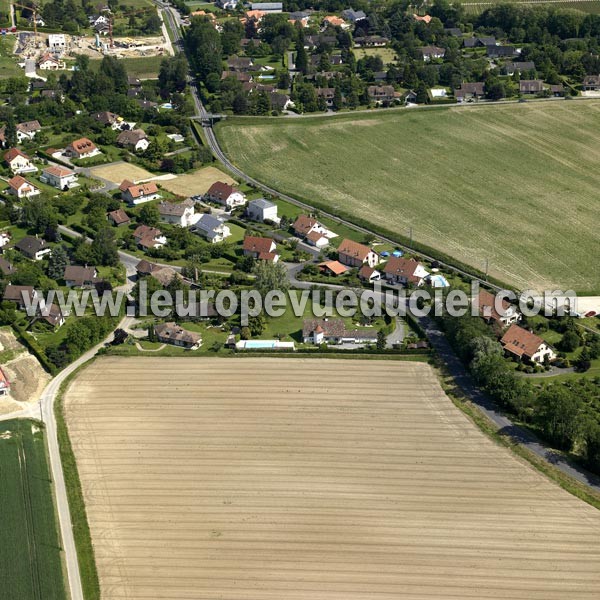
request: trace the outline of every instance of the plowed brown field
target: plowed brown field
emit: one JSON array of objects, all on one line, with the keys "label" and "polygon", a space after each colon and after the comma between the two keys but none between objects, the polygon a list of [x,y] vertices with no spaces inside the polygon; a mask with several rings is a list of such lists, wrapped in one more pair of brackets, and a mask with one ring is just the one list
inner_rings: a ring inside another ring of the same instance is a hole
[{"label": "plowed brown field", "polygon": [[103,358],[90,365],[72,384],[66,399],[67,419],[84,490],[104,600],[372,600],[425,599],[596,600],[600,597],[600,513],[562,490],[483,435],[445,396],[427,364],[377,361],[248,358],[240,359]]}]

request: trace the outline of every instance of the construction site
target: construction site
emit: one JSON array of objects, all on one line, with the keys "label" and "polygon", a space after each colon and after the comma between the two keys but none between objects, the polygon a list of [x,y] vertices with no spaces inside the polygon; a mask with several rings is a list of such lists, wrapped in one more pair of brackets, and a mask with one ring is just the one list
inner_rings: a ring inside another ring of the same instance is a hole
[{"label": "construction site", "polygon": [[[71,68],[69,63],[78,55],[85,55],[93,59],[98,59],[106,55],[124,58],[158,57],[173,54],[173,48],[164,24],[162,25],[160,34],[152,36],[113,36],[114,16],[108,10],[105,18],[106,24],[95,32],[87,35],[72,35],[64,33],[45,33],[38,31],[35,10],[32,21],[33,31],[16,31],[14,53],[28,76],[33,76],[36,70],[62,70]],[[22,6],[15,3],[16,7]]]}]

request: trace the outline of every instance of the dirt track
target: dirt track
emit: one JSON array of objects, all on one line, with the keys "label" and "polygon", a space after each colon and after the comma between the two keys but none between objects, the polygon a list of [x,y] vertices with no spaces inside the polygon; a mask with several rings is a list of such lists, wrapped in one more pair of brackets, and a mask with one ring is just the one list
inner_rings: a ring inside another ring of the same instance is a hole
[{"label": "dirt track", "polygon": [[73,384],[67,396],[67,418],[84,488],[104,599],[171,600],[370,600],[425,599],[596,600],[600,597],[600,512],[566,493],[481,434],[446,398],[426,364],[376,361],[288,359],[106,358],[95,361]]}]

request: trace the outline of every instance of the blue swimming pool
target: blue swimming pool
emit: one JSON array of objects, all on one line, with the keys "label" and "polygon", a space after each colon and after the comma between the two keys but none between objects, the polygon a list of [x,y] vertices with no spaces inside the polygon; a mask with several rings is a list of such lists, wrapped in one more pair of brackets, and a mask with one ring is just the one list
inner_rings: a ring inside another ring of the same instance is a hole
[{"label": "blue swimming pool", "polygon": [[274,348],[277,342],[270,340],[247,340],[244,345],[245,349],[255,349]]}]

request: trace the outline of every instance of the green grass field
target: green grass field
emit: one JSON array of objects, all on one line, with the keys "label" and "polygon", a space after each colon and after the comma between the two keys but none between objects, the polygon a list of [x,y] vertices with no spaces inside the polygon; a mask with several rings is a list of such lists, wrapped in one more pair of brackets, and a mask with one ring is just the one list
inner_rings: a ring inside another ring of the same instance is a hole
[{"label": "green grass field", "polygon": [[384,64],[388,64],[393,62],[397,59],[397,55],[395,51],[391,48],[354,48],[353,51],[357,60],[363,58],[367,56],[379,56],[382,60]]},{"label": "green grass field", "polygon": [[[124,65],[128,75],[137,77],[141,79],[157,79],[161,63],[165,57],[159,56],[146,56],[148,57],[127,58],[119,59]],[[100,66],[100,60],[91,61],[91,68],[96,71]]]},{"label": "green grass field", "polygon": [[511,2],[525,4],[529,6],[539,5],[550,6],[557,9],[565,9],[578,10],[582,12],[597,14],[600,13],[600,0],[507,0],[482,0],[482,2],[468,0],[462,3],[465,11],[468,15],[479,14],[493,5],[493,4]]},{"label": "green grass field", "polygon": [[1,597],[28,600],[66,600],[62,568],[60,542],[56,522],[44,435],[31,420],[14,420],[0,423],[0,521],[2,536],[0,546],[0,564],[2,568]]},{"label": "green grass field", "polygon": [[600,267],[597,260],[600,237],[598,223],[600,174],[597,165],[600,155],[597,133],[600,126],[600,101],[571,101],[421,110],[380,111],[335,117],[287,119],[228,119],[218,125],[218,136],[232,161],[254,177],[279,189],[338,215],[347,215],[406,237],[411,226],[415,241],[446,253],[481,270],[489,259],[490,275],[521,288],[570,287],[581,293],[600,290]]}]

